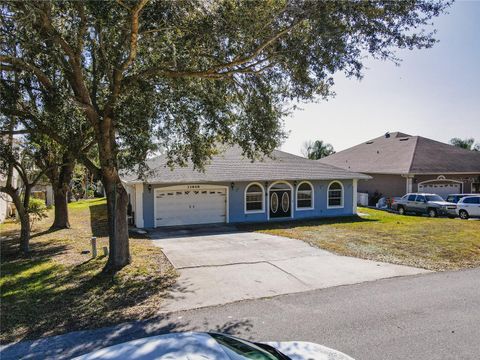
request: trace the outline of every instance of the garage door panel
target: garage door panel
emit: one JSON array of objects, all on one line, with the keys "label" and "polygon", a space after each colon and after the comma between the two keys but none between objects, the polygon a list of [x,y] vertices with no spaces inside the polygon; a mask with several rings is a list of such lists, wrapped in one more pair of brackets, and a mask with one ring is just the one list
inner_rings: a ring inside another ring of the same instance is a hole
[{"label": "garage door panel", "polygon": [[461,193],[461,184],[457,183],[432,183],[428,184],[419,184],[418,189],[419,192],[430,193],[436,194],[440,196],[445,199],[449,194]]},{"label": "garage door panel", "polygon": [[215,223],[226,222],[226,189],[190,190],[186,188],[173,191],[157,191],[155,198],[155,226],[168,226],[198,224]]}]

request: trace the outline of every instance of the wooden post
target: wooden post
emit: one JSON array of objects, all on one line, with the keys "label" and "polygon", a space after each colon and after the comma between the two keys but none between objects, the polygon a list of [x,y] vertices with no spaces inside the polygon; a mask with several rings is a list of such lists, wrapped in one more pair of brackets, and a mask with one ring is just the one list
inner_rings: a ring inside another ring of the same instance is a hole
[{"label": "wooden post", "polygon": [[96,258],[97,256],[97,244],[96,239],[97,241],[96,237],[92,237],[91,239],[92,253],[92,258]]}]

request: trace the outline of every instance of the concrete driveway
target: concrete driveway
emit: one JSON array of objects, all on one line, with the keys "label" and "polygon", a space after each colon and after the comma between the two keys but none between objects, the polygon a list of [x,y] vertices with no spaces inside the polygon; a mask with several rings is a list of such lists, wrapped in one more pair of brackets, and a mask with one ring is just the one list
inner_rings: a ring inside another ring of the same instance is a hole
[{"label": "concrete driveway", "polygon": [[313,247],[302,241],[288,238],[253,232],[242,232],[230,227],[222,227],[210,232],[204,229],[184,230],[158,230],[149,234],[155,245],[160,246],[173,265],[179,270],[180,275],[176,286],[167,302],[162,308],[162,312],[178,311],[228,303],[248,299],[260,298],[375,280],[385,278],[423,273],[429,272],[421,269],[336,255],[326,251]]}]

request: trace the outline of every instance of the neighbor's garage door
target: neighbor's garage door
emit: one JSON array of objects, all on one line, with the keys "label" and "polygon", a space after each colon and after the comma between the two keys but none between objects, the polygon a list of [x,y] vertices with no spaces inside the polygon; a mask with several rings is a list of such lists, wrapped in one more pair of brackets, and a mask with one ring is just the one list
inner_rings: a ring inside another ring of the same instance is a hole
[{"label": "neighbor's garage door", "polygon": [[155,192],[155,226],[168,226],[215,223],[221,223],[226,222],[226,190],[223,188],[203,190],[194,190],[186,188],[182,189],[163,191],[158,188]]},{"label": "neighbor's garage door", "polygon": [[428,184],[419,184],[418,188],[418,192],[429,193],[437,194],[438,195],[445,199],[449,194],[454,194],[461,193],[461,184],[457,183],[430,183]]}]

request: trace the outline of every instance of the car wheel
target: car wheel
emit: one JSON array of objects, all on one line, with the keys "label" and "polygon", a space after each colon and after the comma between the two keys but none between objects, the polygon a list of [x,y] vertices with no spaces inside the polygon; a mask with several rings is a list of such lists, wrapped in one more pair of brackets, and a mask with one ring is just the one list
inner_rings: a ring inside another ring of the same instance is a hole
[{"label": "car wheel", "polygon": [[398,213],[401,215],[405,215],[405,211],[404,207],[400,206],[398,209]]},{"label": "car wheel", "polygon": [[437,211],[434,209],[429,209],[428,212],[428,216],[432,218],[436,217],[437,215]]},{"label": "car wheel", "polygon": [[467,220],[469,217],[468,213],[466,213],[468,212],[464,210],[460,210],[459,215],[461,219]]}]

